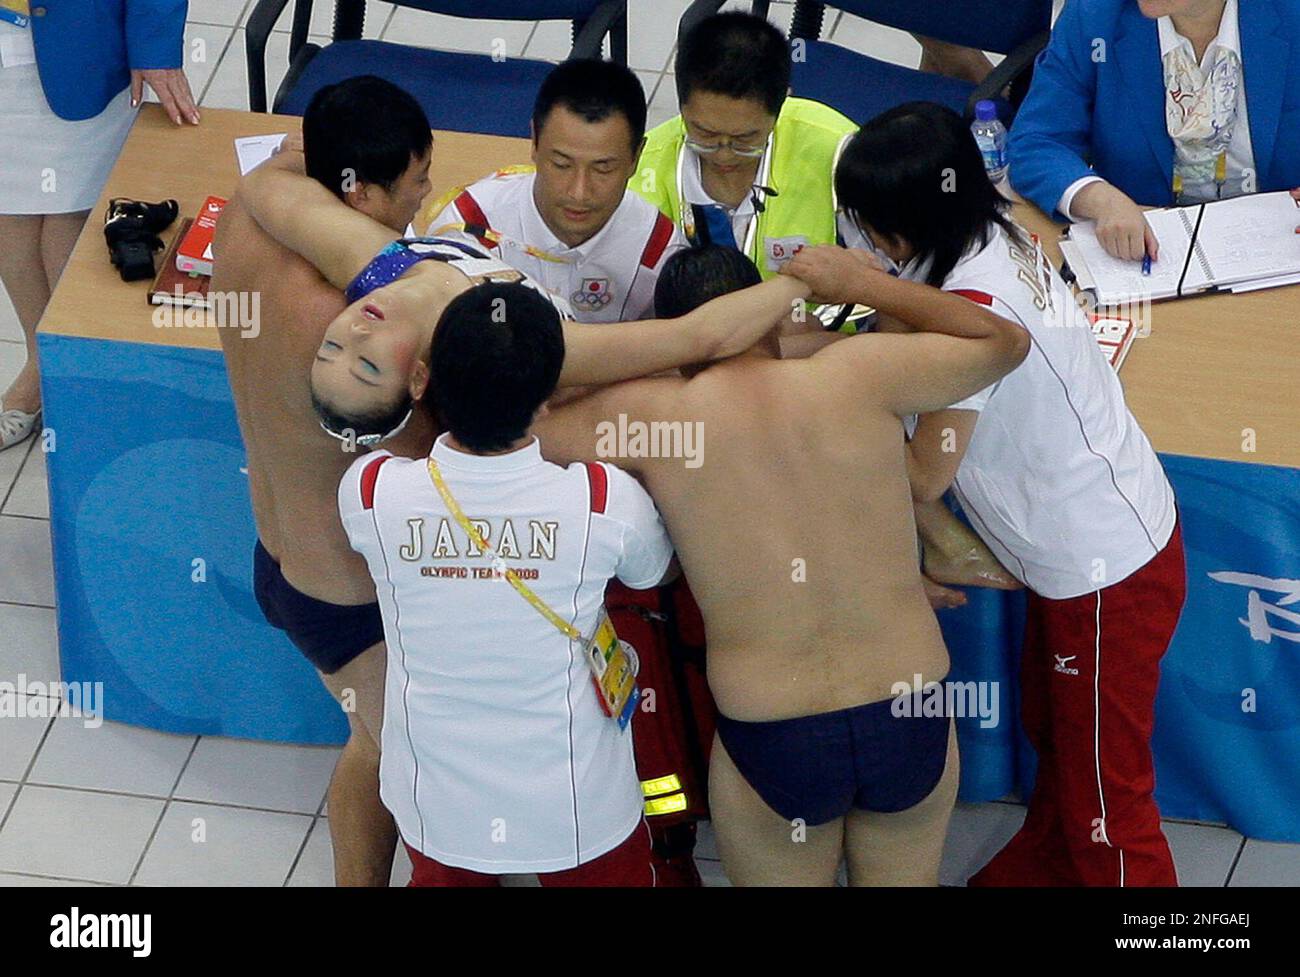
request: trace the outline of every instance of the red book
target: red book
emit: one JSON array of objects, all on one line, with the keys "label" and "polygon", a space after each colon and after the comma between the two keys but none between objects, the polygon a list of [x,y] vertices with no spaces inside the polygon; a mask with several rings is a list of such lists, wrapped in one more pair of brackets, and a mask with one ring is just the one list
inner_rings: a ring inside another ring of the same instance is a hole
[{"label": "red book", "polygon": [[211,275],[213,261],[212,242],[217,220],[227,201],[221,197],[209,196],[205,201],[193,223],[182,239],[176,255],[176,266],[179,271],[191,274]]}]

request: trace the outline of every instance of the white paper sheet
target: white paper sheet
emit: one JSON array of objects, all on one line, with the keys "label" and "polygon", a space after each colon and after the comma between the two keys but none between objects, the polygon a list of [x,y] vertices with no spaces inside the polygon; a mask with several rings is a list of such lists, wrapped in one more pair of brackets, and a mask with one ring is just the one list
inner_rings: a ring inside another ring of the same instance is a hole
[{"label": "white paper sheet", "polygon": [[288,133],[273,134],[235,138],[234,143],[241,175],[245,175],[258,165],[271,157]]}]

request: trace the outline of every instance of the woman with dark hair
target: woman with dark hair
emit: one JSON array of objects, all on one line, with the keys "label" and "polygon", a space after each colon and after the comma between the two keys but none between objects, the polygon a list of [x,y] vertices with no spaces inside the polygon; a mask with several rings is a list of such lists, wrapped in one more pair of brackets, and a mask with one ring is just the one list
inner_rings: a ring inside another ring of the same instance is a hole
[{"label": "woman with dark hair", "polygon": [[[895,274],[956,292],[1025,327],[1033,343],[1027,359],[998,383],[941,411],[919,417],[907,451],[915,500],[936,501],[951,485],[978,534],[1029,592],[1021,677],[1024,725],[1038,755],[1038,777],[1023,829],[973,880],[973,884],[1176,885],[1175,871],[1156,808],[1150,742],[1160,661],[1174,632],[1185,596],[1184,557],[1174,497],[1156,453],[1126,406],[1117,376],[1094,341],[1089,322],[1035,240],[1010,220],[963,119],[945,107],[913,102],[884,113],[864,126],[845,149],[836,178],[845,242],[871,250]],[[852,256],[831,251],[821,268],[828,281],[852,272]]]}]

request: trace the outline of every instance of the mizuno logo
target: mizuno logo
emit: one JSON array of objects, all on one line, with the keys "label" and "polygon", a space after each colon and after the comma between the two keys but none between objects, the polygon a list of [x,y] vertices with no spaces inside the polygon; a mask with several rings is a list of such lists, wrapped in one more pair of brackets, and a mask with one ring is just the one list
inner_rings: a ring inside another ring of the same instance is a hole
[{"label": "mizuno logo", "polygon": [[1079,668],[1068,667],[1068,663],[1074,660],[1078,656],[1063,657],[1059,655],[1054,655],[1055,660],[1054,671],[1068,675],[1079,675]]}]

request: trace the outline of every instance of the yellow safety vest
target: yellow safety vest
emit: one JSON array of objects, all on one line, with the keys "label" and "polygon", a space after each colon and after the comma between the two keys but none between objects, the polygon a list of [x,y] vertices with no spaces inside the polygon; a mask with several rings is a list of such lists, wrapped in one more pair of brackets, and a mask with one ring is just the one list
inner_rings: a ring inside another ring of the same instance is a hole
[{"label": "yellow safety vest", "polygon": [[[759,170],[757,184],[777,192],[763,197],[764,207],[751,222],[745,242],[738,242],[766,280],[776,274],[781,248],[788,253],[797,243],[832,244],[836,241],[836,201],[834,189],[834,169],[844,145],[857,130],[856,124],[837,111],[816,101],[791,97],[784,102]],[[685,163],[685,126],[680,115],[649,131],[636,175],[629,182],[629,187],[670,217],[690,240],[694,238],[694,217],[690,207],[682,204],[682,168]]]}]

